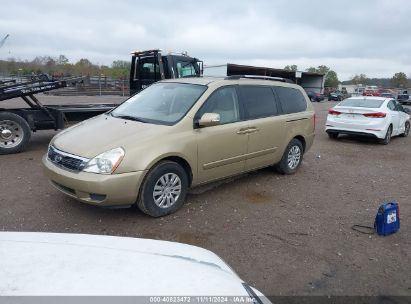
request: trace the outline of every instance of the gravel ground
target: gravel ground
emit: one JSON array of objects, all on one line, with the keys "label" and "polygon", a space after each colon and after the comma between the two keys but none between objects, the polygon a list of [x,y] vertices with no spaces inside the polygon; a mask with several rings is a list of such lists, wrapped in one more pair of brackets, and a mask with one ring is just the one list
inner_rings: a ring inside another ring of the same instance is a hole
[{"label": "gravel ground", "polygon": [[[335,102],[314,103],[317,113],[317,136],[312,149],[306,153],[303,164],[296,175],[284,176],[266,169],[191,190],[182,209],[173,215],[155,220],[134,209],[106,209],[85,205],[65,196],[54,189],[43,175],[41,161],[50,140],[57,132],[44,131],[34,134],[26,152],[20,154],[0,156],[0,231],[37,231],[103,234],[149,238],[182,242],[210,249],[219,255],[246,281],[268,295],[411,295],[411,221],[411,193],[409,189],[411,185],[411,138],[394,138],[389,145],[383,146],[374,141],[344,137],[336,141],[329,139],[323,129],[328,108]],[[388,237],[369,236],[355,232],[350,228],[354,224],[372,225],[378,206],[385,201],[398,200],[401,206],[401,231]],[[122,97],[43,97],[45,103],[89,102],[120,102]]]}]

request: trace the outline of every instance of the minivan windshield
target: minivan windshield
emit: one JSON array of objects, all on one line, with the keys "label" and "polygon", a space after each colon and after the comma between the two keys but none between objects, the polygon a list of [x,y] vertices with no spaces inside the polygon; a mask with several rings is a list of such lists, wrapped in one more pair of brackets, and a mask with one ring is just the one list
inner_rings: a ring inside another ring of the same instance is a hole
[{"label": "minivan windshield", "polygon": [[183,83],[158,83],[150,86],[139,93],[131,97],[111,112],[111,116],[125,119],[157,124],[173,125],[183,117],[205,91],[208,86]]}]

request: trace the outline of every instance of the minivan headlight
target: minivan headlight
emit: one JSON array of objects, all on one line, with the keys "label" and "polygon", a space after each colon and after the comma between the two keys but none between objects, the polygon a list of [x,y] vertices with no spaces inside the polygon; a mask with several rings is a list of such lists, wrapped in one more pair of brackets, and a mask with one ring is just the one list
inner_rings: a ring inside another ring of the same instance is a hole
[{"label": "minivan headlight", "polygon": [[102,174],[112,174],[116,169],[119,165],[124,157],[125,153],[123,148],[119,147],[105,152],[97,156],[89,161],[86,165],[83,171],[88,172]]}]

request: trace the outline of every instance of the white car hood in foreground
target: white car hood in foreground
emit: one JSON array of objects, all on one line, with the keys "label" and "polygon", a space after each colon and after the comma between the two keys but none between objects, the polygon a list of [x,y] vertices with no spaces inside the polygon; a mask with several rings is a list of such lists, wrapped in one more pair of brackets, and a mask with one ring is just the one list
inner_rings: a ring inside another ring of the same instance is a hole
[{"label": "white car hood in foreground", "polygon": [[208,296],[248,296],[247,292],[242,285],[243,281],[215,254],[207,250],[193,246],[171,242],[120,237],[72,234],[0,232],[0,296],[20,295],[55,295],[62,296],[95,295],[102,296],[106,295],[151,296],[160,295],[173,296]]}]

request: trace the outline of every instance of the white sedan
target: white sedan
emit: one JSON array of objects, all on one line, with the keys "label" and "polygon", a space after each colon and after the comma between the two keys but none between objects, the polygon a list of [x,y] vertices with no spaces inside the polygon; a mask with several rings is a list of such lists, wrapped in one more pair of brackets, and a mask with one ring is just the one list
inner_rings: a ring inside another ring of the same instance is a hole
[{"label": "white sedan", "polygon": [[[117,296],[117,298],[102,303],[114,302],[121,303],[119,296],[140,296],[131,300],[126,298],[126,303],[193,302],[202,303],[215,302],[271,303],[266,297],[240,279],[228,265],[213,252],[194,246],[172,242],[124,237],[77,234],[10,232],[9,232],[0,232],[0,296]],[[76,303],[98,302],[86,298],[76,298]],[[28,298],[27,303],[31,303],[32,298]],[[46,302],[40,300],[33,302]]]},{"label": "white sedan", "polygon": [[339,134],[358,135],[371,137],[379,139],[384,144],[388,144],[392,136],[408,136],[410,128],[410,116],[404,108],[394,99],[378,97],[352,97],[341,102],[334,107],[330,109],[327,118],[325,131],[327,132],[330,138],[336,139]]}]

